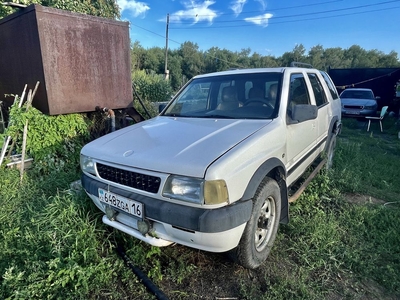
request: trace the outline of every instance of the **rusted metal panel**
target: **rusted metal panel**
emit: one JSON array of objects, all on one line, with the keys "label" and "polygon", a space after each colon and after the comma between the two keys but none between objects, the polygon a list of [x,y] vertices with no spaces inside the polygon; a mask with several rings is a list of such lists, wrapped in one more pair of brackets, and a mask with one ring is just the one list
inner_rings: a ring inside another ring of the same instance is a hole
[{"label": "rusted metal panel", "polygon": [[40,85],[32,105],[43,112],[52,115],[80,112],[94,111],[96,106],[107,107],[112,109],[127,108],[133,101],[131,81],[129,28],[128,23],[80,14],[37,5],[32,5],[20,11],[0,20],[0,94],[20,94],[26,82],[31,89],[40,80]]}]

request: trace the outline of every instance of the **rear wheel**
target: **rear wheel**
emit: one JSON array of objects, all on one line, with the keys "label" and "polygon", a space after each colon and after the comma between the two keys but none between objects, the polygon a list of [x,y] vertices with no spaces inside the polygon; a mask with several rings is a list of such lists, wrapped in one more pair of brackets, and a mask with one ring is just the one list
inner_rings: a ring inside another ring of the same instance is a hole
[{"label": "rear wheel", "polygon": [[251,217],[246,226],[238,246],[233,250],[234,258],[243,266],[250,269],[254,269],[260,266],[265,261],[271,250],[278,230],[281,210],[281,204],[280,189],[276,181],[268,177],[266,177],[261,183],[256,192],[253,199],[253,208]]}]

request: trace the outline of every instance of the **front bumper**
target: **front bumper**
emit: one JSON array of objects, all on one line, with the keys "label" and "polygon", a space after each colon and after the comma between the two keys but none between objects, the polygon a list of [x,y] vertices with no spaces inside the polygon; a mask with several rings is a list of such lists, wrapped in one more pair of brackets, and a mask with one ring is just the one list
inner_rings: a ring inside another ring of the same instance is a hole
[{"label": "front bumper", "polygon": [[198,249],[214,252],[224,252],[236,247],[239,242],[247,221],[249,220],[252,208],[252,200],[239,201],[231,205],[216,209],[206,209],[198,207],[192,207],[169,202],[143,195],[130,191],[112,186],[83,174],[81,179],[83,187],[89,196],[99,209],[105,212],[106,205],[98,200],[98,189],[101,188],[117,194],[143,203],[145,212],[145,218],[151,222],[152,229],[151,234],[141,234],[137,229],[137,219],[133,216],[120,212],[116,217],[114,221],[109,220],[106,216],[103,216],[103,222],[128,234],[155,246],[165,246],[174,242]]},{"label": "front bumper", "polygon": [[359,117],[372,116],[376,116],[377,112],[376,109],[361,109],[363,110],[357,109],[342,109],[342,116],[353,117]]}]

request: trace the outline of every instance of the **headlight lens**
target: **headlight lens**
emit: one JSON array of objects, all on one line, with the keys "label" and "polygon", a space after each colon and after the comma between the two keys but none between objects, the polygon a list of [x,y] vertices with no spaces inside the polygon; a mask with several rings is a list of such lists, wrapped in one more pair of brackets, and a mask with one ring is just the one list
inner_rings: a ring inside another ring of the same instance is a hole
[{"label": "headlight lens", "polygon": [[80,158],[80,162],[81,170],[88,173],[95,174],[95,166],[92,158],[81,154]]},{"label": "headlight lens", "polygon": [[169,176],[164,186],[163,192],[163,196],[170,198],[191,202],[196,203],[202,203],[203,195],[202,190],[203,192],[203,184],[205,182],[201,179],[187,177],[177,176]]},{"label": "headlight lens", "polygon": [[164,186],[163,193],[162,193],[164,197],[195,203],[202,204],[202,203],[209,204],[217,204],[229,201],[228,200],[228,194],[226,185],[225,181],[221,180],[210,181],[206,181],[202,179],[188,177],[178,176],[170,176],[167,180]]},{"label": "headlight lens", "polygon": [[368,109],[375,109],[376,106],[374,105],[368,105],[370,106],[366,106],[363,108]]}]

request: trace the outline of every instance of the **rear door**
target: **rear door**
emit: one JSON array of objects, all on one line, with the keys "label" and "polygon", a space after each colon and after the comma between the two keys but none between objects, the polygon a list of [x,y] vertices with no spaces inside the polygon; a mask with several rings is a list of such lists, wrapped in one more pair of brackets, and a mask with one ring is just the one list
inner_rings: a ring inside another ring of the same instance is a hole
[{"label": "rear door", "polygon": [[317,138],[316,142],[318,146],[324,146],[327,139],[329,125],[329,120],[331,119],[332,115],[331,109],[328,102],[327,96],[322,85],[322,78],[318,76],[318,72],[307,72],[308,79],[309,79],[311,84],[311,88],[315,102],[318,108],[317,129]]}]

